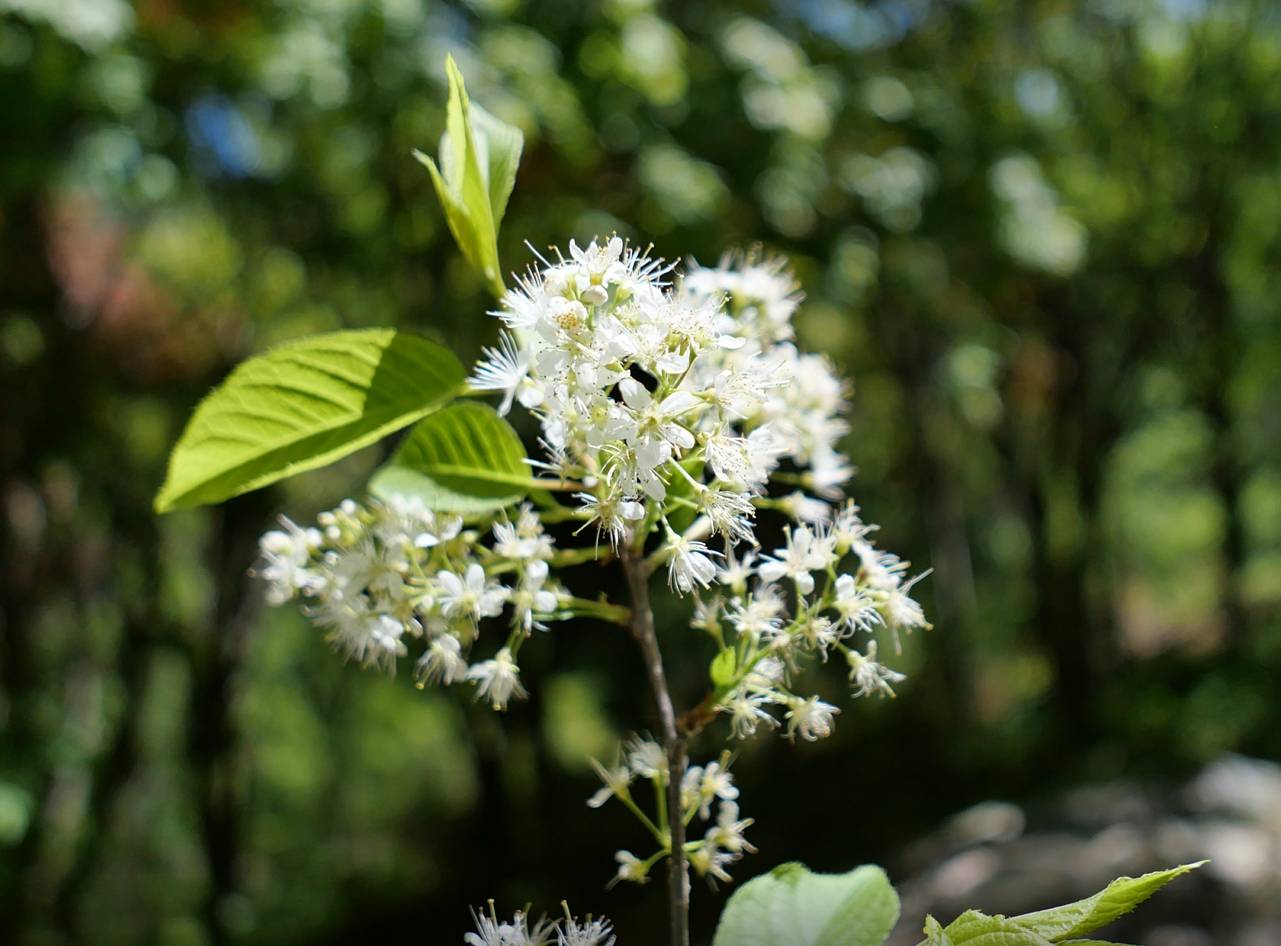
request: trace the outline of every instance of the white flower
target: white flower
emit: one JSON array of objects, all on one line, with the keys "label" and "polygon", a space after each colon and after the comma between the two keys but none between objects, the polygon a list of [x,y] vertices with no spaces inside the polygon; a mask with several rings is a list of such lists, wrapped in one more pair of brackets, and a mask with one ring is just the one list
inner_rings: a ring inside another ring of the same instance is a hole
[{"label": "white flower", "polygon": [[608,769],[596,760],[591,759],[593,767],[604,784],[587,801],[588,806],[592,808],[598,808],[602,806],[611,798],[625,796],[632,779],[632,770],[626,766],[616,766]]},{"label": "white flower", "polygon": [[558,600],[557,594],[544,586],[549,576],[549,565],[545,560],[535,559],[527,564],[521,573],[521,577],[517,587],[510,596],[513,607],[513,623],[524,630],[527,636],[534,627],[545,631],[546,626],[534,621],[534,614],[546,614],[555,610]]},{"label": "white flower", "polygon": [[394,674],[396,658],[406,655],[407,649],[401,639],[406,627],[390,615],[372,610],[368,600],[362,596],[356,596],[348,601],[340,599],[322,604],[317,615],[318,622],[329,628],[328,640],[346,659],[353,659],[367,667],[372,666]]},{"label": "white flower", "polygon": [[604,917],[594,919],[589,916],[583,921],[568,915],[557,933],[557,946],[614,946],[616,938],[613,934],[612,924]]},{"label": "white flower", "polygon": [[771,690],[783,681],[786,675],[786,666],[783,661],[775,657],[769,657],[759,661],[748,676],[745,683],[750,686],[766,691]]},{"label": "white flower", "polygon": [[676,451],[692,449],[696,442],[693,434],[677,420],[701,404],[697,397],[687,391],[678,391],[667,396],[661,402],[655,401],[649,391],[629,375],[620,381],[618,387],[625,404],[631,411],[635,430],[630,439],[639,446],[654,440],[662,440]]},{"label": "white flower", "polygon": [[776,701],[773,694],[766,690],[750,690],[745,687],[739,687],[734,693],[721,707],[722,711],[729,713],[733,735],[737,738],[744,739],[755,734],[760,724],[776,727],[780,724],[766,708]]},{"label": "white flower", "polygon": [[745,592],[747,581],[754,572],[755,552],[749,551],[740,559],[736,559],[731,552],[727,556],[725,564],[717,571],[717,582],[726,586],[739,596]]},{"label": "white flower", "polygon": [[850,632],[869,631],[882,620],[876,608],[876,601],[871,595],[859,588],[853,576],[843,573],[837,579],[835,586],[835,598],[832,605]]},{"label": "white flower", "polygon": [[868,642],[866,656],[852,650],[847,653],[847,660],[850,667],[849,678],[854,687],[853,693],[857,697],[875,695],[895,697],[892,685],[899,683],[906,679],[905,675],[894,671],[877,662],[877,645],[875,641]]},{"label": "white flower", "polygon": [[852,544],[851,549],[860,560],[863,583],[873,590],[888,591],[898,588],[902,581],[903,575],[911,565],[892,553],[879,550],[867,540],[858,540]]},{"label": "white flower", "polygon": [[739,859],[739,857],[727,851],[721,850],[711,844],[705,843],[689,853],[688,861],[692,869],[702,877],[707,877],[711,882],[718,881],[729,883],[733,881],[725,868]]},{"label": "white flower", "polygon": [[457,638],[449,634],[440,634],[431,641],[426,651],[418,661],[416,674],[418,686],[433,685],[449,685],[464,679],[469,667],[461,655],[461,645]]},{"label": "white flower", "polygon": [[466,673],[466,679],[477,685],[477,699],[487,699],[496,711],[505,710],[511,698],[524,699],[528,693],[519,681],[519,668],[512,656],[509,648],[504,647],[496,654],[495,658],[472,665]]},{"label": "white flower", "polygon": [[521,505],[516,523],[505,520],[493,524],[494,550],[499,556],[519,560],[550,558],[554,551],[551,540],[544,532],[541,522],[528,503]]},{"label": "white flower", "polygon": [[820,496],[829,500],[839,500],[845,483],[852,477],[855,471],[845,458],[834,450],[819,451],[811,460],[811,467],[806,479],[812,489]]},{"label": "white flower", "polygon": [[598,532],[606,535],[614,549],[627,537],[633,524],[644,518],[645,510],[642,503],[611,496],[600,497],[585,493],[580,493],[576,495],[582,505],[582,509],[588,515],[588,521],[584,526],[595,524]]},{"label": "white flower", "polygon": [[487,347],[482,350],[483,360],[478,362],[468,383],[473,389],[482,390],[502,391],[504,396],[499,408],[500,415],[507,415],[515,398],[526,408],[535,407],[542,402],[544,395],[542,387],[529,377],[532,366],[532,350],[519,347],[511,332],[504,332],[500,335],[498,348]]},{"label": "white flower", "polygon": [[422,549],[427,549],[456,537],[461,530],[462,520],[455,516],[438,517],[429,509],[421,498],[394,495],[372,506],[377,519],[372,531],[384,545],[396,549],[406,546]]},{"label": "white flower", "polygon": [[816,695],[807,699],[795,698],[786,715],[788,736],[793,737],[798,734],[807,741],[813,741],[830,736],[834,726],[834,716],[840,713],[839,708],[822,701]]},{"label": "white flower", "polygon": [[655,741],[634,735],[627,743],[626,754],[629,767],[638,777],[654,780],[659,779],[665,782],[669,768],[669,762],[665,750]]},{"label": "white flower", "polygon": [[754,818],[739,819],[739,805],[734,801],[723,801],[719,808],[715,825],[707,830],[705,837],[708,843],[735,855],[742,852],[755,853],[757,849],[745,840],[744,831],[754,823]]},{"label": "white flower", "polygon": [[[686,782],[693,799],[690,804],[697,804],[700,818],[706,819],[710,817],[710,805],[716,799],[731,801],[739,797],[739,790],[734,784],[732,775],[720,762],[711,761],[705,767],[693,766],[687,770]],[[685,785],[682,793],[686,791]]]},{"label": "white flower", "polygon": [[713,559],[722,554],[710,549],[702,542],[670,533],[664,551],[668,558],[668,585],[681,594],[687,594],[696,587],[709,587],[716,577],[717,568]]},{"label": "white flower", "polygon": [[840,628],[824,615],[815,612],[811,612],[802,616],[795,624],[793,634],[795,638],[804,648],[821,653],[825,661],[828,648],[841,637]]},{"label": "white flower", "polygon": [[914,586],[931,573],[926,571],[906,582],[891,588],[888,592],[883,606],[883,610],[888,624],[895,629],[911,630],[918,627],[929,628],[930,624],[925,618],[923,610],[919,603],[910,597],[909,593]]},{"label": "white flower", "polygon": [[548,946],[556,929],[555,924],[540,919],[531,930],[524,912],[517,911],[511,921],[500,921],[497,917],[492,900],[487,913],[472,910],[476,931],[464,934],[464,943],[468,946]]},{"label": "white flower", "polygon": [[798,526],[788,532],[786,547],[775,550],[774,556],[764,556],[757,572],[766,581],[777,581],[785,576],[791,578],[801,594],[806,595],[812,592],[815,584],[811,572],[824,569],[831,563],[830,544],[816,537],[815,533],[807,526]]},{"label": "white flower", "polygon": [[787,516],[798,521],[814,524],[827,522],[831,515],[831,509],[827,503],[810,497],[800,491],[796,491],[779,500],[779,507]]},{"label": "white flower", "polygon": [[754,482],[748,439],[743,437],[734,435],[729,428],[725,427],[707,436],[704,443],[704,454],[707,464],[716,477],[728,483],[734,484]]},{"label": "white flower", "polygon": [[755,542],[753,527],[755,511],[750,495],[712,486],[699,488],[697,495],[697,503],[700,511],[710,522],[714,532],[725,537],[730,545],[742,542]]},{"label": "white flower", "polygon": [[283,515],[280,520],[285,529],[266,532],[260,539],[259,549],[263,564],[254,573],[268,583],[267,596],[268,604],[277,605],[285,603],[300,593],[309,593],[318,587],[320,578],[311,567],[313,556],[321,544],[322,538],[318,530],[301,528]]},{"label": "white flower", "polygon": [[465,616],[475,623],[484,617],[493,617],[501,612],[509,590],[496,582],[486,580],[484,568],[479,563],[471,563],[462,579],[452,572],[444,570],[437,573],[436,582],[439,589],[438,602],[444,615],[448,617]]},{"label": "white flower", "polygon": [[646,864],[630,852],[625,850],[618,850],[614,856],[618,866],[616,874],[611,882],[610,886],[622,881],[638,883],[644,883],[648,881],[648,868]]},{"label": "white flower", "polygon": [[837,553],[844,556],[856,543],[864,541],[866,536],[876,528],[863,522],[860,507],[852,501],[848,501],[840,509],[832,521],[829,531]]}]

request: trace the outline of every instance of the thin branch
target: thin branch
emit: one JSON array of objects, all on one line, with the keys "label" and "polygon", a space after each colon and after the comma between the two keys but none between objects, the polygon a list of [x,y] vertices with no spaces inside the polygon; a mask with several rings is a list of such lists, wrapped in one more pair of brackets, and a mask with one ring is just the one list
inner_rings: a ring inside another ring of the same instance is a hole
[{"label": "thin branch", "polygon": [[668,803],[670,830],[669,880],[668,889],[671,946],[689,946],[688,916],[689,905],[688,863],[685,851],[685,827],[680,814],[682,810],[681,788],[687,764],[686,742],[680,731],[666,678],[655,629],[648,587],[649,569],[639,555],[630,550],[621,558],[632,601],[630,629],[641,650],[658,711],[661,733],[669,764]]}]

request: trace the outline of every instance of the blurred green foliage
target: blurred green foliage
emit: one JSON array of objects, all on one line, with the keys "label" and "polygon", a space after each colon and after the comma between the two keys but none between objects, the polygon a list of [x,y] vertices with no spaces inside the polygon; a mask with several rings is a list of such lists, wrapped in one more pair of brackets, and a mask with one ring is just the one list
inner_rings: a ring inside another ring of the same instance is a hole
[{"label": "blurred green foliage", "polygon": [[[592,786],[580,758],[652,719],[627,640],[601,626],[560,629],[531,652],[535,697],[500,720],[463,700],[343,667],[293,613],[265,613],[247,575],[256,537],[278,510],[302,517],[340,498],[379,461],[377,449],[221,508],[154,519],[149,508],[169,446],[197,398],[248,353],[310,331],[374,325],[413,326],[473,356],[494,334],[483,286],[455,251],[415,147],[433,150],[444,123],[444,53],[457,57],[474,100],[525,132],[526,151],[499,244],[506,267],[522,268],[532,247],[613,231],[709,262],[725,248],[759,242],[792,258],[808,293],[801,341],[829,353],[857,382],[851,452],[862,469],[855,492],[892,545],[936,569],[924,592],[937,632],[908,642],[913,679],[895,703],[846,710],[835,738],[815,747],[752,743],[738,766],[762,867],[795,857],[827,870],[880,859],[954,809],[995,793],[1027,800],[1070,782],[1122,773],[1170,777],[1226,750],[1281,756],[1281,319],[1281,19],[1272,5],[1234,0],[975,0],[798,0],[794,3],[525,0],[226,2],[187,0],[0,0],[0,92],[7,130],[0,156],[0,941],[126,943],[457,942],[467,903],[489,897],[610,911],[632,943],[656,939],[663,918],[649,892],[600,889],[629,823],[581,806]],[[709,656],[663,607],[675,686],[694,686]],[[696,926],[709,931],[721,897],[696,897]]]}]

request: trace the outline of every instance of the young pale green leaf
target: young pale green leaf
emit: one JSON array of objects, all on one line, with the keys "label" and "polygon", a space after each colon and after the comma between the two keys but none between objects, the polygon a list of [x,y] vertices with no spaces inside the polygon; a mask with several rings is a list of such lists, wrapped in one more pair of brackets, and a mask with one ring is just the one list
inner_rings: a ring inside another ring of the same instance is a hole
[{"label": "young pale green leaf", "polygon": [[941,924],[932,915],[927,915],[924,927],[926,939],[921,946],[954,946]]},{"label": "young pale green leaf", "polygon": [[468,261],[483,274],[492,292],[499,297],[504,291],[497,247],[497,235],[514,182],[523,144],[522,133],[469,102],[462,75],[450,56],[446,63],[449,87],[445,132],[440,143],[440,164],[418,150],[413,154],[429,171],[452,233]]},{"label": "young pale green leaf", "polygon": [[802,865],[793,863],[780,867],[745,884],[730,899],[722,915],[712,946],[848,946],[881,946],[899,917],[899,899],[881,868],[867,865],[838,876],[812,873]]},{"label": "young pale green leaf", "polygon": [[419,497],[432,509],[470,515],[489,512],[519,501],[534,485],[522,443],[512,427],[487,405],[473,402],[454,404],[426,418],[412,430],[389,463],[376,472],[370,483],[370,492],[384,498],[396,494]]},{"label": "young pale green leaf", "polygon": [[499,232],[510,195],[514,187],[515,179],[523,149],[523,134],[519,129],[500,120],[480,106],[473,104],[471,108],[472,126],[480,164],[486,178],[490,209],[495,235]]},{"label": "young pale green leaf", "polygon": [[718,688],[727,687],[734,679],[737,662],[735,648],[729,647],[719,652],[710,664],[709,673],[710,679],[714,687]]},{"label": "young pale green leaf", "polygon": [[246,360],[199,404],[171,454],[166,479],[154,502],[157,513],[221,501],[302,471],[320,467],[373,442],[439,408],[462,389],[465,371],[452,352],[426,339],[389,329],[334,332],[305,338]]},{"label": "young pale green leaf", "polygon": [[[944,931],[945,939],[937,941],[952,946],[1051,946],[1050,941],[1033,931],[1022,926],[1014,920],[1003,916],[991,916],[972,910],[963,914],[946,927]],[[934,941],[926,939],[930,946],[934,946]],[[929,928],[927,924],[927,937]]]},{"label": "young pale green leaf", "polygon": [[1097,894],[1074,903],[1013,918],[1023,927],[1032,930],[1052,942],[1058,942],[1086,934],[1107,924],[1129,912],[1173,880],[1201,866],[1205,861],[1150,873],[1137,878],[1123,877],[1114,881]]}]

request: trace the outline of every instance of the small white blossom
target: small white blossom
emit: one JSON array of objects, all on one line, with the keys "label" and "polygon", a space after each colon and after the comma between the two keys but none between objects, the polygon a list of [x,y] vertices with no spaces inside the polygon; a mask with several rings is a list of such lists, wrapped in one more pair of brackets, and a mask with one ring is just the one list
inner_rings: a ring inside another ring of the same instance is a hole
[{"label": "small white blossom", "polygon": [[471,563],[462,578],[452,572],[443,570],[436,575],[436,582],[439,588],[438,600],[445,617],[464,616],[475,622],[485,617],[493,617],[501,612],[508,590],[497,582],[487,581],[484,569],[479,563]]},{"label": "small white blossom", "polygon": [[788,736],[800,735],[802,739],[812,742],[830,736],[834,726],[834,717],[840,712],[839,708],[822,701],[816,695],[806,699],[796,698],[792,703],[786,715]]},{"label": "small white blossom", "polygon": [[557,946],[613,946],[616,942],[612,925],[605,917],[593,918],[589,915],[583,922],[569,915],[566,907],[567,916],[557,931]]},{"label": "small white blossom", "polygon": [[895,693],[892,686],[906,679],[905,675],[892,670],[877,661],[877,645],[875,641],[870,641],[865,655],[852,650],[847,653],[847,661],[850,667],[849,678],[854,687],[853,692],[856,697],[875,695],[894,697]]},{"label": "small white blossom", "polygon": [[801,594],[807,595],[813,591],[815,583],[811,572],[825,569],[832,564],[830,542],[818,536],[807,526],[798,526],[788,532],[786,547],[775,550],[774,556],[763,557],[758,572],[765,581],[777,581],[785,577],[791,578]]},{"label": "small white blossom", "polygon": [[931,574],[927,571],[906,582],[889,589],[883,607],[886,622],[894,629],[911,630],[917,628],[929,628],[930,626],[919,603],[910,597],[909,593],[915,584]]},{"label": "small white blossom", "polygon": [[732,854],[738,854],[742,852],[756,853],[756,848],[745,839],[745,830],[755,822],[752,818],[739,819],[739,805],[734,801],[725,801],[720,804],[717,816],[716,824],[707,830],[705,838],[709,843]]},{"label": "small white blossom", "polygon": [[701,818],[706,819],[710,817],[710,806],[715,799],[731,801],[739,797],[739,790],[734,784],[732,775],[720,762],[711,761],[705,767],[693,766],[687,772],[687,779]]},{"label": "small white blossom", "polygon": [[853,576],[846,574],[839,576],[835,584],[835,596],[833,607],[850,632],[871,631],[882,619],[876,607],[876,600],[869,594],[859,588]]},{"label": "small white blossom", "polygon": [[604,533],[613,547],[617,548],[628,536],[633,524],[644,518],[645,512],[643,504],[637,501],[608,496],[600,497],[591,494],[581,493],[576,495],[588,520],[588,525],[595,524],[599,533]]},{"label": "small white blossom", "polygon": [[708,878],[710,882],[720,881],[726,883],[732,882],[732,878],[725,868],[739,859],[735,854],[717,848],[713,845],[704,843],[688,854],[688,861],[690,866],[699,876]]},{"label": "small white blossom", "polygon": [[263,565],[254,573],[268,583],[267,598],[269,605],[280,605],[317,587],[320,579],[311,566],[313,558],[323,539],[317,529],[303,529],[285,517],[280,517],[284,530],[269,531],[262,536],[258,545]]},{"label": "small white blossom", "polygon": [[534,627],[544,631],[547,627],[534,619],[535,614],[548,614],[556,608],[558,599],[557,594],[545,586],[549,575],[549,566],[545,560],[536,559],[529,562],[522,571],[517,586],[509,595],[513,609],[513,623],[528,635]]},{"label": "small white blossom", "polygon": [[622,881],[638,883],[644,883],[648,881],[648,868],[645,863],[630,852],[625,850],[618,850],[614,856],[618,866],[615,876],[611,882],[611,886]]},{"label": "small white blossom", "polygon": [[634,736],[627,742],[626,755],[629,767],[638,777],[666,781],[669,768],[668,757],[662,746],[652,740]]},{"label": "small white blossom", "polygon": [[698,587],[709,587],[716,577],[717,567],[713,558],[721,557],[721,553],[711,550],[703,542],[670,533],[664,551],[668,558],[668,585],[681,594],[686,594]]},{"label": "small white blossom", "polygon": [[519,680],[519,668],[512,656],[509,648],[503,647],[494,658],[471,666],[466,673],[466,679],[477,685],[477,699],[487,699],[496,711],[505,710],[511,698],[523,699],[527,696],[527,692]]},{"label": "small white blossom", "polygon": [[457,638],[449,634],[440,634],[432,640],[427,649],[418,662],[416,674],[419,685],[449,685],[462,680],[467,676],[468,664],[461,654],[461,645]]},{"label": "small white blossom", "polygon": [[489,905],[489,913],[473,910],[473,919],[477,930],[464,934],[464,943],[468,946],[548,946],[556,929],[555,924],[540,919],[531,929],[524,913],[517,911],[511,921],[499,921],[492,900]]},{"label": "small white blossom", "polygon": [[753,691],[740,686],[721,708],[730,715],[733,735],[741,740],[755,735],[760,725],[764,724],[772,728],[780,725],[767,708],[776,701],[769,691]]},{"label": "small white blossom", "polygon": [[592,808],[598,808],[602,806],[611,798],[624,796],[627,792],[632,779],[632,770],[626,766],[616,766],[612,768],[607,768],[593,758],[592,764],[597,774],[603,782],[603,787],[591,796],[587,802],[588,806]]}]

